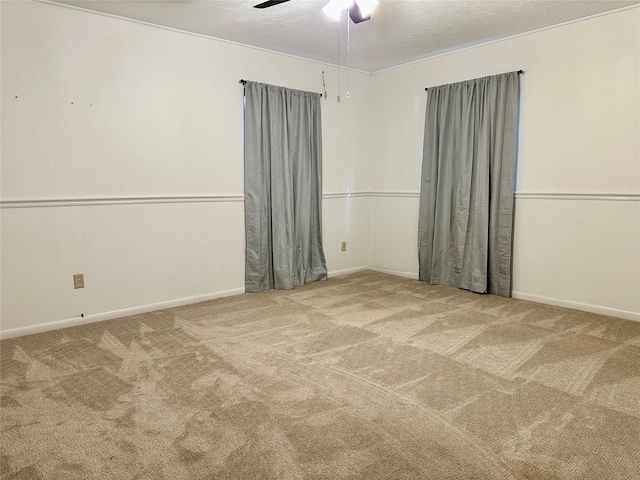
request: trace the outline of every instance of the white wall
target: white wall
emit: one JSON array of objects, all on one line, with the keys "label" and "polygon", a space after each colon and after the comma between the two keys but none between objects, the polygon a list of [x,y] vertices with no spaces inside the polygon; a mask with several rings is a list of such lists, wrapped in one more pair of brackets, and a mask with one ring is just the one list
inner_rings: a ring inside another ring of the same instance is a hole
[{"label": "white wall", "polygon": [[417,210],[426,94],[423,88],[519,69],[526,70],[521,79],[521,102],[513,265],[513,296],[640,320],[640,106],[639,89],[640,9],[634,8],[434,58],[374,74],[372,80],[372,164],[370,170],[371,205],[370,226],[370,266],[417,276]]},{"label": "white wall", "polygon": [[[352,99],[336,102],[338,72],[335,67],[50,4],[1,1],[2,96],[1,219],[1,331],[5,337],[244,291],[244,266],[242,96],[241,78],[313,91],[322,92],[321,71],[325,70],[329,97],[323,104],[324,164],[323,191],[329,195],[323,202],[324,243],[330,274],[368,266],[368,198],[347,193],[367,191],[367,149],[350,141],[367,133],[370,75],[353,72],[350,77]],[[84,272],[86,288],[74,290],[71,275]],[[340,252],[340,242],[348,241],[347,252]]]}]

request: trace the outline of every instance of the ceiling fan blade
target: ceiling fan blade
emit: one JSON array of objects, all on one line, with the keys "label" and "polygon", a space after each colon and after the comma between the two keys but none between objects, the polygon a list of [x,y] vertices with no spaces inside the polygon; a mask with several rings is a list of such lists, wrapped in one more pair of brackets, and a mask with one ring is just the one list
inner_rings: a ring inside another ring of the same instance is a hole
[{"label": "ceiling fan blade", "polygon": [[277,5],[283,3],[290,1],[288,0],[269,0],[264,2],[263,2],[254,6],[254,8],[262,9]]},{"label": "ceiling fan blade", "polygon": [[351,19],[354,23],[359,23],[371,19],[370,15],[364,16],[362,14],[359,7],[355,1],[352,6],[349,9],[349,15]]}]

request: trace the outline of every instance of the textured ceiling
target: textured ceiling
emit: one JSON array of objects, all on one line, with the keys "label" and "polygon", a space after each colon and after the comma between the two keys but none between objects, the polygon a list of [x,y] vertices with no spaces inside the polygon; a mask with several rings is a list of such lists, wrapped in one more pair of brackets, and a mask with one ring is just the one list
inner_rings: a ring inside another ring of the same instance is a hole
[{"label": "textured ceiling", "polygon": [[[639,0],[382,0],[369,21],[358,24],[350,23],[350,67],[362,71],[373,72],[462,47],[506,37],[640,3]],[[263,10],[251,8],[261,0],[169,0],[159,1],[137,0],[59,0],[54,2],[119,16],[323,62],[341,65],[346,65],[346,50],[347,24],[345,15],[340,23],[325,16],[321,10],[328,0],[294,0]],[[338,42],[343,53],[338,57]]]}]

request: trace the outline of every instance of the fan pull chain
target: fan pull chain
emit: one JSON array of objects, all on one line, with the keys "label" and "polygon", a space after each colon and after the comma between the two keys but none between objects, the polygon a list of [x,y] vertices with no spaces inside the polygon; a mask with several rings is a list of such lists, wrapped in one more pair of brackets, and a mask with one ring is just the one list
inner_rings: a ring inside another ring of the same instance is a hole
[{"label": "fan pull chain", "polygon": [[340,102],[341,98],[340,96],[341,88],[341,78],[340,71],[341,55],[340,57],[341,51],[341,27],[338,21],[338,29],[337,27],[338,35],[338,54],[337,58],[338,72],[338,85],[337,102]]},{"label": "fan pull chain", "polygon": [[345,96],[347,99],[351,96],[349,88],[349,80],[350,58],[350,26],[349,17],[350,16],[346,15],[347,27],[347,60],[346,83],[346,91]]},{"label": "fan pull chain", "polygon": [[325,74],[325,73],[326,72],[322,71],[322,81],[323,85],[324,99],[327,100],[328,96],[326,89]]}]

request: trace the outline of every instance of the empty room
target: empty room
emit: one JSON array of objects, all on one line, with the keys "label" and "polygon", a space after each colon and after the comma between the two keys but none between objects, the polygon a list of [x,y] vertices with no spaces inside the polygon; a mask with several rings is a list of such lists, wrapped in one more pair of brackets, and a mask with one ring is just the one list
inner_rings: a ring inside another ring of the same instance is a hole
[{"label": "empty room", "polygon": [[270,0],[0,0],[0,479],[640,479],[640,2],[636,0]]}]

